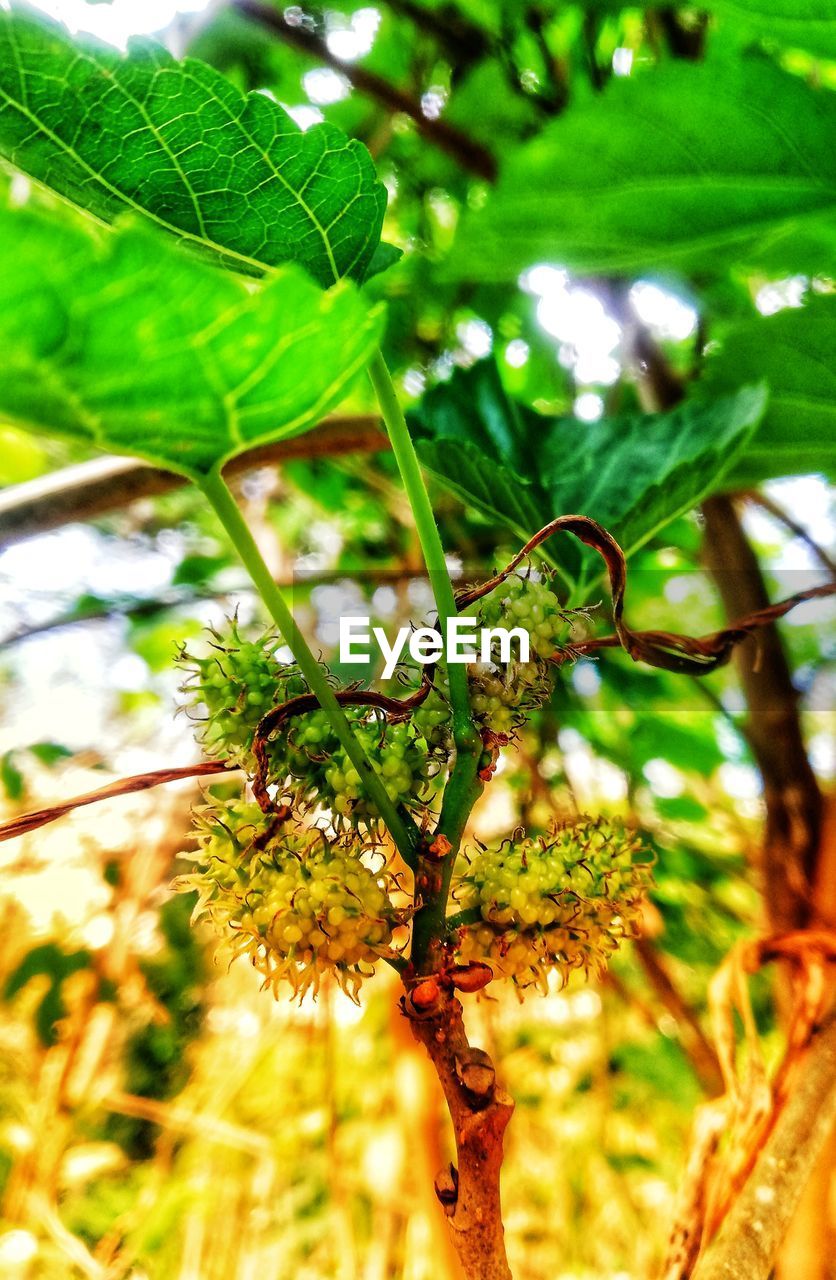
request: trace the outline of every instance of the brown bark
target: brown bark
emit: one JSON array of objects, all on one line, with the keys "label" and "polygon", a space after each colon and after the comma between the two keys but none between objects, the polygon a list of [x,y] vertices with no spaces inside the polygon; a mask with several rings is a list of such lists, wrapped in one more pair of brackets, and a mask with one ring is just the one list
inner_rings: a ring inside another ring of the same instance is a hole
[{"label": "brown bark", "polygon": [[405,1139],[406,1154],[400,1191],[405,1203],[409,1204],[410,1217],[421,1218],[433,1263],[433,1280],[465,1280],[457,1252],[433,1191],[434,1176],[446,1159],[444,1103],[439,1095],[433,1065],[412,1034],[408,1021],[394,1004],[391,1021],[392,1037],[395,1051],[393,1068],[398,1112]]},{"label": "brown bark", "polygon": [[446,1214],[451,1236],[468,1280],[512,1280],[505,1249],[500,1199],[500,1177],[504,1133],[514,1108],[513,1100],[496,1085],[494,1067],[485,1053],[470,1046],[465,1032],[461,1003],[454,997],[441,994],[431,1014],[412,1018],[413,1033],[426,1049],[442,1086],[453,1125],[457,1155],[457,1168],[440,1173],[436,1181],[436,1191]]},{"label": "brown bark", "polygon": [[[74,521],[87,520],[120,509],[137,500],[162,494],[186,485],[186,478],[129,458],[106,456],[73,466],[32,481],[10,487],[0,492],[0,549],[28,536],[48,531]],[[315,430],[296,437],[252,449],[232,460],[225,469],[226,476],[298,459],[340,455],[353,452],[377,452],[389,449],[388,440],[375,415],[330,417]]]},{"label": "brown bark", "polygon": [[775,1271],[776,1277],[787,1277],[791,1280],[833,1280],[836,1275],[836,1231],[833,1224],[833,1211],[828,1211],[832,1196],[833,1172],[836,1167],[836,1129],[834,1129],[819,1156],[779,1252]]},{"label": "brown bark", "polygon": [[[763,779],[766,821],[762,858],[765,897],[771,932],[783,933],[809,924],[812,912],[812,884],[816,871],[822,829],[823,799],[805,750],[798,711],[798,699],[778,630],[772,624],[738,647],[736,658],[748,709],[747,736]],[[729,617],[768,604],[768,596],[757,559],[745,535],[730,497],[714,496],[703,504],[705,523],[705,557]]]},{"label": "brown bark", "polygon": [[716,1238],[696,1268],[692,1280],[769,1280],[778,1249],[809,1181],[812,1170],[836,1123],[836,1018],[814,1038],[795,1085],[751,1175]]}]

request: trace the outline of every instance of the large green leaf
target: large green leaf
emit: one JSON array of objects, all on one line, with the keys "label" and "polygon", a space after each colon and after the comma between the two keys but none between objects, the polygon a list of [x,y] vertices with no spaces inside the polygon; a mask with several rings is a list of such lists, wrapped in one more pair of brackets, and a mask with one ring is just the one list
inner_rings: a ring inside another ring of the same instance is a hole
[{"label": "large green leaf", "polygon": [[832,0],[712,0],[706,7],[721,16],[735,20],[745,34],[790,46],[806,49],[819,56],[832,59],[836,57],[836,6]]},{"label": "large green leaf", "polygon": [[505,393],[493,362],[482,362],[430,391],[410,420],[422,460],[458,496],[526,537],[561,513],[591,515],[613,533],[628,555],[712,490],[730,460],[747,441],[764,409],[765,391],[753,385],[709,403],[687,403],[668,413],[653,415],[625,415],[589,424],[569,418],[548,418],[512,402]]},{"label": "large green leaf", "polygon": [[[613,82],[602,97],[569,110],[511,158],[504,168],[499,185],[482,210],[464,217],[448,270],[464,277],[494,281],[513,280],[521,270],[538,261],[554,261],[585,272],[628,272],[674,265],[711,270],[735,258],[753,263],[768,249],[773,267],[779,257],[788,269],[835,270],[836,167],[833,146],[836,129],[836,94],[813,87],[754,54],[737,60],[695,65],[679,62]],[[792,239],[800,229],[804,240]]]},{"label": "large green leaf", "polygon": [[113,452],[134,454],[186,475],[198,476],[254,444],[299,434],[312,426],[339,401],[380,340],[381,309],[369,309],[352,284],[345,281],[324,293],[298,266],[283,267],[257,290],[244,280],[180,252],[177,246],[142,225],[94,232],[25,211],[0,213],[0,414],[13,424],[82,438]]},{"label": "large green leaf", "polygon": [[805,472],[836,473],[836,298],[827,295],[800,309],[790,309],[768,318],[758,317],[737,327],[723,339],[718,353],[708,360],[705,377],[696,388],[698,396],[712,396],[727,392],[732,386],[756,377],[766,379],[770,389],[768,409],[754,439],[733,467],[729,479],[737,485],[748,485],[773,477]]},{"label": "large green leaf", "polygon": [[141,213],[247,274],[258,274],[285,261],[298,261],[325,287],[344,276],[362,281],[378,242],[387,197],[366,148],[326,123],[303,132],[279,105],[261,92],[244,95],[213,68],[191,59],[178,64],[160,45],[148,40],[133,40],[127,59],[85,36],[71,40],[65,30],[18,3],[8,12],[0,8],[0,153],[18,168],[96,217],[108,221],[127,210]]}]

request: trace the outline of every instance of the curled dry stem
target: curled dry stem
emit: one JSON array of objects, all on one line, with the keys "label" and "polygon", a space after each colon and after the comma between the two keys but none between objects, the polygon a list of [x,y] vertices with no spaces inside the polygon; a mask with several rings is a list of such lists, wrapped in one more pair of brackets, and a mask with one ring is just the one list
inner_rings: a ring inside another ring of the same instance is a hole
[{"label": "curled dry stem", "polygon": [[[625,554],[613,536],[592,518],[574,513],[556,518],[533,535],[500,572],[477,586],[456,593],[455,602],[460,612],[502,585],[530,553],[557,532],[568,532],[597,552],[605,562],[610,585],[615,634],[573,644],[553,656],[556,664],[605,648],[621,647],[636,661],[677,673],[699,676],[709,674],[727,662],[736,646],[758,629],[777,620],[799,604],[836,593],[836,583],[829,583],[801,592],[746,617],[725,628],[700,638],[662,631],[635,631],[624,619],[627,567]],[[267,741],[289,718],[315,710],[320,705],[314,693],[300,695],[270,710],[258,724],[253,745],[256,767],[253,789],[257,800],[267,812],[272,803],[267,790],[268,757]],[[339,691],[335,695],[342,706],[367,706],[381,710],[393,723],[407,719],[427,699],[433,687],[434,666],[426,667],[418,690],[404,698],[393,698],[377,692],[352,688]]]},{"label": "curled dry stem", "polygon": [[538,531],[497,575],[479,586],[456,595],[459,608],[467,607],[502,584],[528,555],[556,532],[568,532],[600,554],[606,565],[610,586],[615,634],[572,645],[566,654],[554,655],[557,662],[603,648],[621,647],[636,661],[673,672],[694,675],[707,675],[727,662],[736,646],[759,628],[769,625],[801,603],[836,594],[836,583],[829,583],[797,593],[785,600],[757,611],[721,630],[702,637],[692,637],[664,631],[634,631],[623,618],[627,576],[626,557],[616,541],[597,521],[583,515],[568,515],[557,518]]},{"label": "curled dry stem", "polygon": [[[759,629],[767,626],[804,602],[836,594],[836,583],[829,583],[794,594],[786,599],[752,613],[721,630],[702,637],[691,637],[665,631],[634,631],[623,618],[627,575],[625,555],[615,539],[599,523],[581,514],[557,517],[532,537],[500,572],[479,586],[457,593],[456,604],[460,611],[500,586],[529,554],[556,532],[569,532],[603,557],[609,578],[616,633],[575,643],[553,656],[555,664],[606,648],[622,648],[636,661],[674,672],[698,676],[706,675],[728,662],[735,647]],[[165,769],[116,782],[105,788],[35,813],[22,815],[0,827],[0,841],[18,836],[63,816],[75,808],[184,777],[224,772],[229,767],[221,763],[207,763],[180,769]],[[315,710],[320,704],[315,694],[306,693],[270,710],[257,727],[253,748],[257,765],[252,790],[264,810],[269,811],[274,805],[267,791],[267,741],[289,717]],[[334,692],[340,706],[366,706],[378,709],[393,722],[406,719],[425,701],[433,687],[433,666],[426,667],[419,688],[405,698],[393,698],[377,692],[350,688]]]}]

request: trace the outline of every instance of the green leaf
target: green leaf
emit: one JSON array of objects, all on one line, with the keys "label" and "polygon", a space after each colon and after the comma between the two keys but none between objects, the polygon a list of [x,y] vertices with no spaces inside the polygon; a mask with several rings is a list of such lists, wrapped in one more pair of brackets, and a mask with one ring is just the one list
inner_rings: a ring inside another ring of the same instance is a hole
[{"label": "green leaf", "polygon": [[836,298],[824,295],[801,309],[789,309],[769,318],[757,317],[733,329],[723,340],[718,354],[708,360],[704,377],[695,389],[699,397],[726,393],[730,387],[755,377],[765,379],[770,389],[768,409],[753,440],[731,470],[730,483],[742,486],[793,473],[822,472],[831,476],[836,472],[836,369],[833,358],[836,347]]},{"label": "green leaf", "polygon": [[185,556],[176,567],[171,580],[173,585],[190,585],[205,586],[223,568],[228,566],[229,562],[227,557],[194,553]]},{"label": "green leaf", "polygon": [[505,466],[498,463],[476,446],[466,441],[438,441],[428,440],[419,442],[417,451],[423,464],[463,501],[502,523],[524,540],[550,520],[547,501],[541,490]]},{"label": "green leaf", "polygon": [[730,18],[749,36],[804,49],[825,58],[836,59],[836,6],[832,0],[712,0],[706,7],[717,15]]},{"label": "green leaf", "polygon": [[0,425],[0,487],[24,482],[45,473],[50,469],[48,455],[38,443],[25,433],[5,425]]},{"label": "green leaf", "polygon": [[29,745],[28,750],[40,763],[49,768],[54,768],[57,764],[72,758],[74,752],[62,744],[50,741],[43,741]]},{"label": "green leaf", "polygon": [[23,774],[16,762],[14,751],[9,750],[0,757],[0,780],[7,799],[14,802],[19,801],[23,796],[25,789],[25,782]]},{"label": "green leaf", "polygon": [[761,387],[749,387],[709,403],[686,403],[667,413],[654,415],[630,414],[589,424],[570,418],[550,418],[513,403],[505,393],[494,362],[485,361],[459,373],[426,395],[411,419],[421,458],[436,475],[461,497],[526,538],[559,514],[585,514],[601,522],[617,539],[629,555],[674,518],[693,506],[714,487],[725,466],[746,442],[764,410],[765,394]]},{"label": "green leaf", "polygon": [[[555,261],[578,271],[616,273],[676,266],[714,270],[737,258],[755,264],[761,251],[792,269],[834,270],[836,178],[832,140],[836,129],[836,93],[815,89],[754,54],[735,61],[694,65],[678,62],[613,82],[602,97],[569,109],[510,159],[484,209],[464,217],[448,271],[460,277],[506,282],[537,261]],[[793,238],[800,229],[806,236],[796,244]]]},{"label": "green leaf", "polygon": [[382,240],[377,246],[365,272],[363,283],[387,271],[401,259],[404,253],[400,248]]},{"label": "green leaf", "polygon": [[134,39],[127,59],[86,36],[71,40],[66,31],[19,3],[9,11],[0,10],[0,153],[20,170],[105,222],[128,210],[142,214],[239,271],[254,275],[291,260],[300,263],[325,288],[344,276],[362,281],[379,241],[386,197],[367,149],[332,125],[322,124],[303,132],[280,106],[263,93],[243,94],[211,67],[190,58],[179,64],[156,42]]},{"label": "green leaf", "polygon": [[350,283],[343,282],[324,294],[299,267],[286,266],[260,288],[180,252],[177,246],[140,225],[92,235],[66,222],[21,211],[0,213],[0,413],[18,425],[80,438],[113,452],[132,454],[196,479],[253,445],[301,434],[337,404],[376,348],[382,319],[381,308],[370,309]]}]

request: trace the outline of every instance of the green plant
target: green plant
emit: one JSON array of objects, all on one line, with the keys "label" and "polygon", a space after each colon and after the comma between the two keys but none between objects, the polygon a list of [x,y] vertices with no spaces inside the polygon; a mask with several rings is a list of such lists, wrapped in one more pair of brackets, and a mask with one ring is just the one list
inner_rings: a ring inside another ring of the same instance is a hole
[{"label": "green plant", "polygon": [[[458,1183],[439,1189],[468,1276],[507,1278],[499,1200],[502,1139],[513,1106],[464,1034],[460,999],[504,978],[543,989],[551,972],[600,971],[621,939],[637,933],[650,872],[640,836],[595,814],[481,849],[467,848],[466,826],[505,749],[551,696],[556,673],[579,656],[618,646],[649,667],[695,677],[717,669],[743,639],[816,591],[760,609],[705,637],[632,629],[625,620],[626,561],[736,469],[760,476],[775,420],[745,326],[741,326],[693,397],[664,399],[648,376],[656,414],[629,412],[593,426],[545,416],[512,401],[492,364],[480,364],[427,393],[408,423],[381,349],[386,315],[368,282],[395,257],[380,239],[387,197],[367,149],[328,124],[303,132],[265,95],[246,94],[202,62],[177,63],[156,45],[142,45],[125,59],[67,35],[16,4],[0,13],[0,152],[55,198],[0,213],[3,352],[0,407],[10,422],[144,459],[190,480],[217,516],[275,627],[246,635],[234,620],[202,653],[180,655],[199,741],[219,769],[242,771],[255,797],[205,809],[196,818],[196,869],[179,882],[235,950],[249,954],[271,988],[304,996],[329,972],[353,996],[379,961],[395,968],[403,981],[402,1005],[447,1091],[459,1153]],[[552,255],[583,272],[614,273],[672,264],[704,271],[707,254],[790,267],[797,228],[823,237],[821,184],[804,178],[823,158],[831,98],[813,104],[807,84],[764,60],[742,57],[730,79],[731,109],[753,169],[728,203],[721,198],[730,161],[724,132],[713,129],[712,80],[707,68],[667,68],[619,89],[623,98],[555,122],[508,169],[491,200],[465,215],[449,273],[492,284]],[[224,468],[245,451],[312,432],[367,372],[409,507],[436,605],[430,629],[441,637],[455,618],[522,629],[531,644],[527,662],[493,651],[473,670],[439,657],[410,692],[340,684],[303,635],[224,477]],[[500,574],[469,588],[455,590],[421,464],[454,491],[526,543]],[[698,164],[687,146],[664,148],[651,138],[639,174],[659,198],[619,185],[624,152],[635,146],[633,117],[648,111],[673,116],[684,80],[709,146]],[[783,337],[814,351],[831,321],[829,296],[806,311],[803,333]],[[590,636],[587,608],[605,579],[611,591],[614,635]],[[549,180],[568,154],[581,156],[569,195]],[[802,122],[809,155],[771,148]],[[586,550],[558,557],[546,542],[566,532]],[[763,183],[785,179],[759,219]]]}]

